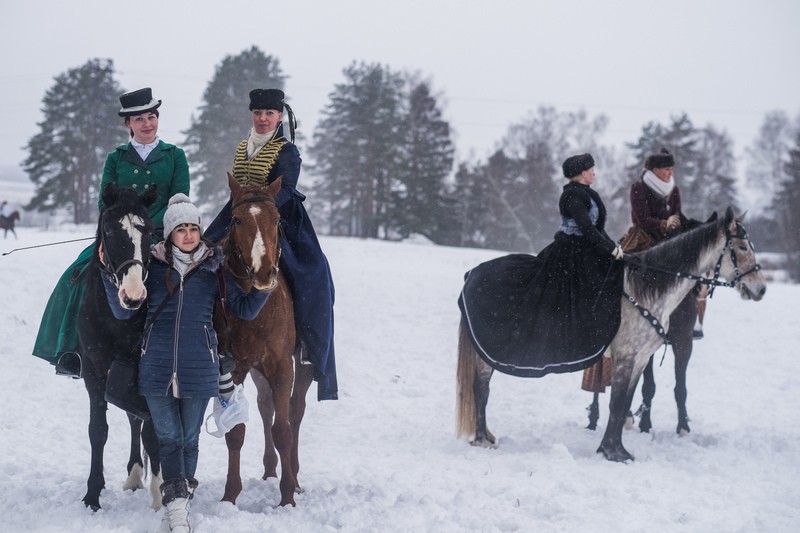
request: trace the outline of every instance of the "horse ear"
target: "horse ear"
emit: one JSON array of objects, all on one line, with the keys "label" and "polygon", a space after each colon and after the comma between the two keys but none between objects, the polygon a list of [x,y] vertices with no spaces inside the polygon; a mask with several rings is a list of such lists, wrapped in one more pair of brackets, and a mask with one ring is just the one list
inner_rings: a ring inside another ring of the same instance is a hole
[{"label": "horse ear", "polygon": [[736,229],[736,221],[733,209],[729,206],[725,211],[724,222],[725,225],[730,228],[730,231],[734,232]]},{"label": "horse ear", "polygon": [[103,205],[107,207],[116,203],[118,195],[118,188],[115,184],[110,182],[104,188],[101,193],[103,201]]},{"label": "horse ear", "polygon": [[233,196],[236,196],[239,191],[241,187],[238,182],[230,172],[227,172],[228,182],[229,188]]},{"label": "horse ear", "polygon": [[270,184],[268,188],[269,194],[274,198],[276,197],[280,190],[282,183],[282,176],[280,176]]},{"label": "horse ear", "polygon": [[718,216],[716,211],[715,210],[707,220],[706,223],[708,223],[713,222],[717,220]]},{"label": "horse ear", "polygon": [[142,202],[144,206],[149,208],[155,201],[158,195],[158,186],[154,183],[141,197]]},{"label": "horse ear", "polygon": [[736,216],[736,221],[740,223],[742,223],[747,213],[747,210],[740,215],[737,218]]}]

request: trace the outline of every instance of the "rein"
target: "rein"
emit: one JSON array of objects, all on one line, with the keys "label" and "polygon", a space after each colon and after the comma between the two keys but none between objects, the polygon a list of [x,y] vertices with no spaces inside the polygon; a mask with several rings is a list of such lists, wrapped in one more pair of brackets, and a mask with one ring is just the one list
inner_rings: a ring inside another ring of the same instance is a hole
[{"label": "rein", "polygon": [[[664,273],[673,275],[679,278],[686,278],[711,287],[707,296],[711,297],[715,288],[719,286],[733,288],[740,282],[742,278],[754,272],[761,270],[761,265],[757,263],[749,270],[743,273],[739,268],[734,248],[733,238],[746,239],[749,246],[754,249],[745,229],[740,223],[736,222],[737,233],[733,236],[726,227],[726,242],[715,265],[713,278],[706,277],[678,271],[672,271],[658,267],[643,264],[638,266],[645,270],[649,269]],[[649,310],[639,304],[636,299],[623,290],[622,294],[640,313],[653,327],[658,335],[662,338],[665,350],[668,343],[667,333],[663,326]],[[734,279],[729,282],[719,280],[722,262],[725,256],[728,251],[734,268]]]}]

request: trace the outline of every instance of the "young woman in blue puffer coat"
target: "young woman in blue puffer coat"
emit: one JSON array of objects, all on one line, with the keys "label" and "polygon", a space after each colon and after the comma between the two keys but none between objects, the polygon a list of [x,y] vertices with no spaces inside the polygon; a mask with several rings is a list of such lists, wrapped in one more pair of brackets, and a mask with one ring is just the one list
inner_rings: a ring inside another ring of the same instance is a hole
[{"label": "young woman in blue puffer coat", "polygon": [[[166,508],[162,530],[177,532],[191,531],[188,520],[189,493],[198,484],[194,478],[198,457],[199,436],[209,399],[218,395],[220,388],[220,371],[217,337],[212,324],[212,315],[220,287],[224,287],[228,310],[246,320],[255,318],[268,299],[269,292],[255,289],[246,294],[231,276],[226,274],[225,283],[218,283],[218,272],[224,259],[221,247],[210,247],[201,237],[203,231],[199,211],[184,194],[176,194],[171,198],[163,219],[165,240],[153,247],[147,282],[148,327],[144,333],[142,357],[139,363],[139,393],[146,398],[158,439],[163,478],[162,503]],[[130,318],[136,312],[122,308],[114,285],[105,280],[109,304],[118,319]],[[167,302],[154,321],[152,316],[166,298]]]}]

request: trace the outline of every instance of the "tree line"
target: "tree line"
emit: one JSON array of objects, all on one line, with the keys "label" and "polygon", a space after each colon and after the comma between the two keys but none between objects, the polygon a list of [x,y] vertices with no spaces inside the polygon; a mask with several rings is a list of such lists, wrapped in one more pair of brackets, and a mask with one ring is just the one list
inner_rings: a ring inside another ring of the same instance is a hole
[{"label": "tree line", "polygon": [[[591,116],[584,111],[566,112],[545,105],[529,112],[510,126],[487,159],[457,161],[454,133],[444,115],[443,96],[434,89],[431,79],[376,63],[353,62],[343,69],[343,80],[334,86],[311,137],[298,137],[305,147],[303,190],[307,191],[317,229],[331,235],[397,240],[419,234],[438,244],[535,253],[551,241],[559,222],[557,203],[564,182],[560,164],[567,155],[591,151],[603,173],[596,186],[610,210],[608,235],[620,237],[629,223],[628,186],[640,177],[645,156],[666,147],[676,158],[675,174],[682,192],[684,213],[700,220],[729,205],[757,210],[747,221],[753,238],[763,250],[786,252],[794,279],[800,280],[800,119],[793,120],[783,111],[768,112],[755,142],[746,149],[745,181],[737,184],[733,142],[726,132],[711,124],[696,126],[686,112],[663,123],[653,121],[643,125],[638,137],[619,148],[602,143],[609,120],[604,114]],[[41,130],[28,141],[23,168],[35,185],[35,194],[26,208],[44,211],[62,207],[70,209],[76,223],[94,222],[104,155],[127,138],[117,115],[119,95],[124,91],[116,80],[113,60],[95,59],[58,75],[43,98]],[[236,55],[227,56],[218,64],[182,142],[191,165],[192,195],[212,213],[228,199],[225,176],[248,121],[248,91],[259,86],[285,89],[286,79],[278,59],[253,46]]]}]

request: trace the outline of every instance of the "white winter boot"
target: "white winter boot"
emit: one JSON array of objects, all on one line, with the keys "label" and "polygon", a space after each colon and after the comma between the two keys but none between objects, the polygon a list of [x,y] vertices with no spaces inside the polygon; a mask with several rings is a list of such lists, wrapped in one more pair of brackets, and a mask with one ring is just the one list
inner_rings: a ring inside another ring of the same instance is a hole
[{"label": "white winter boot", "polygon": [[159,528],[159,533],[190,533],[192,530],[188,518],[190,501],[187,484],[186,480],[170,480],[161,485],[162,495],[162,502],[165,508],[161,524]]}]

